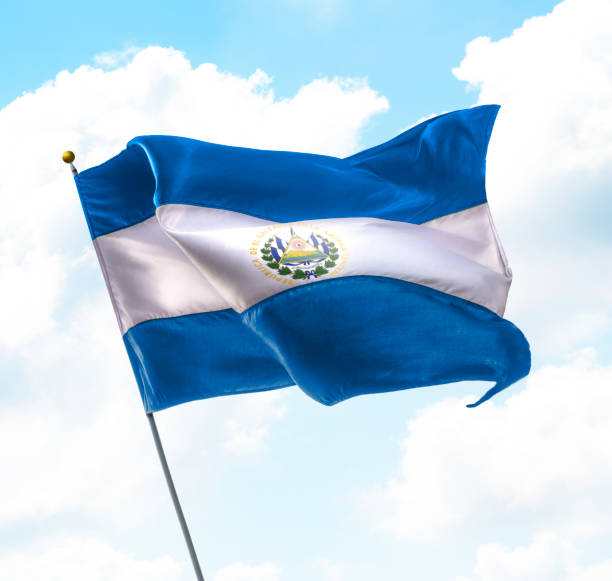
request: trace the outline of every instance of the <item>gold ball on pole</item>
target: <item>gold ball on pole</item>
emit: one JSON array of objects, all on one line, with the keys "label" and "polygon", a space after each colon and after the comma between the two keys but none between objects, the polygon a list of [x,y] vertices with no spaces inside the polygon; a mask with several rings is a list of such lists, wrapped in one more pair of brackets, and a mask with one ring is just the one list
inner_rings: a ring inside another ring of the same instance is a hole
[{"label": "gold ball on pole", "polygon": [[68,150],[63,152],[62,157],[63,161],[66,163],[72,163],[75,159],[75,155],[72,151]]}]

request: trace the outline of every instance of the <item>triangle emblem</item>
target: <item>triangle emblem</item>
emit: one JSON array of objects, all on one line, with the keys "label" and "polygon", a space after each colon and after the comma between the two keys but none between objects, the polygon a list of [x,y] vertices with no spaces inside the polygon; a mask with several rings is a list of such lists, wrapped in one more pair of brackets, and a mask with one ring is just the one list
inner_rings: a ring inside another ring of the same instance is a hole
[{"label": "triangle emblem", "polygon": [[330,257],[299,236],[293,234],[280,260],[279,264],[296,264],[329,258]]}]

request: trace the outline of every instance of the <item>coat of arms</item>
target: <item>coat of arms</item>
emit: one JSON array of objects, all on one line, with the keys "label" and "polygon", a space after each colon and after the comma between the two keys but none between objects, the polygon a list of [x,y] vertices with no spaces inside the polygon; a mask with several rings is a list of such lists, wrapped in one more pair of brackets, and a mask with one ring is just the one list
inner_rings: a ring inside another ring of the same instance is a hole
[{"label": "coat of arms", "polygon": [[341,269],[346,261],[341,259],[341,242],[329,232],[319,232],[317,227],[300,229],[299,233],[291,226],[283,225],[276,227],[270,227],[260,234],[251,249],[251,254],[259,254],[258,258],[253,260],[255,266],[262,270],[270,269],[268,275],[273,275],[276,279],[303,280],[317,279]]}]

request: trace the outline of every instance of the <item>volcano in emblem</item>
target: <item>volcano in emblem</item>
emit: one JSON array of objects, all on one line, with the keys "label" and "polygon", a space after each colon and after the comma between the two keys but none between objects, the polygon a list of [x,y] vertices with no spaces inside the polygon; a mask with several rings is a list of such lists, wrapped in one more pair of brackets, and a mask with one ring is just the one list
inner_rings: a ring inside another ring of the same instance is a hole
[{"label": "volcano in emblem", "polygon": [[329,256],[309,243],[299,236],[295,234],[293,234],[279,262],[282,265],[300,264],[329,258]]}]

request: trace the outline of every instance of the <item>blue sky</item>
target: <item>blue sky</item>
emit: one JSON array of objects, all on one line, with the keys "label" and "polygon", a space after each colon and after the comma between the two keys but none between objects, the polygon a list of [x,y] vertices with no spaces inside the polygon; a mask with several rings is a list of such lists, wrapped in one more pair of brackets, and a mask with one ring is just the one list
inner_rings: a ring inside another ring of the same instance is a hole
[{"label": "blue sky", "polygon": [[525,331],[534,352],[532,376],[475,411],[463,406],[486,386],[467,383],[354,399],[327,409],[294,390],[190,403],[158,414],[159,425],[208,580],[217,581],[364,581],[368,579],[440,581],[604,581],[612,577],[612,506],[606,486],[612,476],[609,413],[612,401],[611,239],[607,223],[612,183],[612,78],[609,4],[604,0],[554,2],[367,2],[287,0],[283,1],[163,4],[107,2],[102,10],[86,5],[11,4],[4,8],[0,50],[4,75],[0,87],[0,191],[5,208],[0,236],[0,286],[3,302],[0,347],[3,384],[0,403],[0,461],[5,468],[0,495],[0,577],[21,579],[192,579],[189,564],[69,172],[59,160],[62,149],[74,148],[79,169],[106,160],[138,133],[175,133],[228,143],[345,155],[385,140],[428,115],[483,103],[501,103],[487,162],[487,190],[494,217],[515,275],[506,316]]},{"label": "blue sky", "polygon": [[113,1],[104,4],[103,11],[94,2],[59,6],[41,2],[11,3],[5,7],[0,47],[4,80],[0,85],[0,104],[6,104],[25,90],[33,90],[65,68],[70,70],[90,61],[98,53],[152,45],[171,46],[184,51],[194,63],[213,62],[223,69],[245,77],[259,67],[274,77],[278,96],[290,96],[306,81],[320,76],[367,77],[371,85],[392,101],[392,113],[374,121],[367,138],[374,142],[392,135],[425,114],[472,105],[472,98],[451,74],[469,40],[482,35],[496,39],[506,36],[526,18],[548,12],[556,2],[545,0],[519,0],[514,2],[471,0],[459,3],[442,0],[430,2],[382,0],[378,2],[335,0],[304,0],[155,3],[137,1],[129,3]]}]

